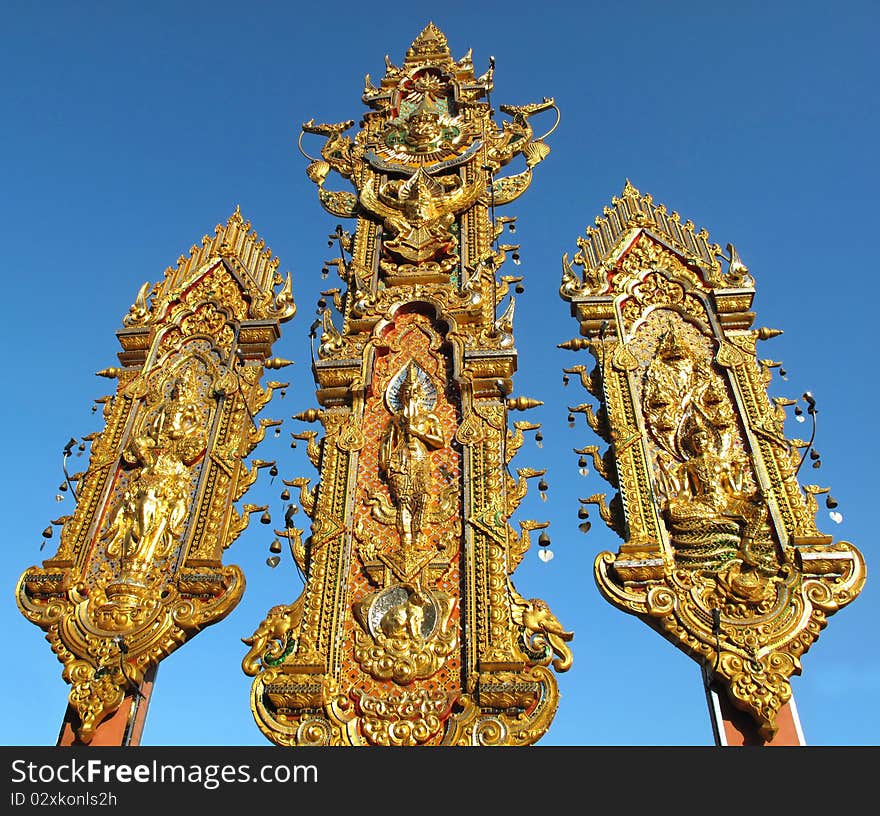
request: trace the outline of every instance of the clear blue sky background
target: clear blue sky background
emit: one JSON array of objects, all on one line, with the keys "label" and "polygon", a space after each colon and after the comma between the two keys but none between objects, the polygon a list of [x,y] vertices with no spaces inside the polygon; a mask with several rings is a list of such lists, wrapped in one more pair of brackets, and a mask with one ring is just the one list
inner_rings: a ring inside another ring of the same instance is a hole
[{"label": "clear blue sky background", "polygon": [[[599,523],[586,536],[577,531],[577,497],[609,489],[596,474],[580,478],[572,448],[597,442],[581,416],[570,430],[566,406],[588,398],[575,383],[563,389],[560,370],[577,360],[555,346],[578,332],[558,291],[560,259],[628,179],[726,244],[732,240],[757,280],[757,323],[786,331],[762,347],[763,356],[784,361],[789,381],[775,381],[772,395],[796,397],[809,388],[817,398],[822,469],[805,477],[832,488],[845,520],[837,526],[821,510],[819,529],[854,543],[867,557],[870,578],[861,596],[831,620],[792,683],[808,744],[876,745],[880,680],[876,625],[880,613],[872,516],[877,504],[876,224],[878,107],[876,103],[878,6],[870,2],[493,3],[382,4],[259,2],[4,2],[0,38],[2,194],[0,220],[5,307],[0,329],[6,354],[3,411],[2,666],[0,673],[0,742],[9,745],[54,744],[67,701],[60,666],[39,631],[17,612],[12,592],[19,573],[54,552],[57,536],[39,552],[47,520],[72,511],[72,498],[56,503],[63,444],[101,427],[90,405],[113,386],[93,373],[116,362],[116,330],[142,282],[160,279],[165,268],[238,206],[293,275],[298,311],[275,350],[294,361],[287,398],[268,405],[264,415],[286,419],[281,440],[267,439],[258,456],[279,459],[283,477],[315,474],[301,451],[287,448],[292,414],[314,405],[307,338],[334,219],[322,210],[295,144],[302,121],[359,120],[364,74],[382,77],[386,52],[396,64],[429,19],[447,34],[455,58],[471,47],[478,71],[497,58],[494,104],[521,104],[555,96],[563,117],[529,192],[502,213],[516,216],[527,291],[517,302],[518,393],[546,401],[528,416],[546,426],[544,449],[526,444],[513,465],[548,468],[548,502],[531,495],[514,518],[550,518],[555,559],[546,565],[531,551],[513,579],[523,596],[544,598],[574,637],[575,667],[559,678],[563,701],[543,745],[711,745],[712,737],[698,666],[638,620],[612,608],[595,589],[591,567],[598,552],[618,549],[618,539]],[[249,586],[239,608],[162,663],[143,739],[145,745],[264,745],[249,709],[250,680],[241,672],[242,643],[272,605],[292,602],[301,586],[289,558],[273,571],[264,564],[272,532],[255,521],[226,555],[245,570]],[[283,505],[265,473],[248,499],[266,498],[279,516]]]}]

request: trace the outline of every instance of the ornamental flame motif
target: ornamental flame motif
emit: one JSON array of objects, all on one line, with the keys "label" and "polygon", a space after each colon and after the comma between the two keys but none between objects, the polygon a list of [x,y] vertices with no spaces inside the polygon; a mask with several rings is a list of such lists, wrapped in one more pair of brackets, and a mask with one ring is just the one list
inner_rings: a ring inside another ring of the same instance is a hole
[{"label": "ornamental flame motif", "polygon": [[784,438],[785,404],[767,398],[771,368],[756,356],[756,343],[781,333],[771,329],[752,329],[754,281],[731,244],[727,270],[722,270],[720,246],[708,243],[709,236],[628,184],[579,242],[573,259],[564,256],[561,293],[579,322],[581,336],[561,345],[574,351],[589,349],[597,364],[590,372],[581,364],[568,369],[599,402],[597,411],[587,402],[570,410],[584,412],[592,429],[611,446],[602,456],[594,445],[576,452],[592,455],[598,471],[617,491],[609,503],[603,493],[580,500],[598,506],[602,519],[625,540],[617,554],[601,553],[594,564],[598,588],[613,605],[638,616],[703,665],[736,706],[749,714],[766,740],[776,732],[776,715],[791,696],[790,677],[801,672],[800,656],[811,646],[832,613],[858,596],[865,579],[865,562],[856,547],[818,532],[815,522],[817,485],[798,485],[797,471],[801,457],[797,441]]},{"label": "ornamental flame motif", "polygon": [[[510,218],[495,218],[493,207],[515,200],[531,184],[532,169],[550,150],[532,131],[531,116],[556,109],[551,99],[525,106],[499,106],[512,120],[496,125],[488,103],[493,68],[477,78],[470,55],[454,62],[441,31],[429,24],[409,48],[401,68],[390,64],[378,87],[367,77],[363,99],[370,108],[354,138],[344,135],[354,122],[303,125],[303,133],[325,138],[307,170],[328,213],[358,219],[354,234],[336,228],[341,256],[333,261],[344,288],[328,290],[342,323],[337,329],[330,306],[324,310],[314,371],[320,407],[301,412],[299,419],[322,422],[323,440],[313,430],[301,434],[321,478],[314,489],[304,477],[285,482],[299,488],[299,502],[312,521],[310,535],[292,528],[286,534],[307,581],[297,601],[274,607],[250,639],[242,668],[254,678],[251,704],[258,726],[279,745],[506,745],[535,743],[549,727],[559,699],[550,665],[562,672],[571,665],[570,635],[542,601],[521,598],[510,578],[529,546],[529,533],[548,524],[522,520],[520,535],[507,522],[527,492],[527,480],[544,472],[523,468],[515,479],[506,468],[534,423],[517,421],[508,426],[508,411],[540,405],[535,399],[509,397],[515,365],[512,286],[522,279],[499,271],[516,246],[497,242]],[[353,184],[353,192],[324,188],[331,169]],[[525,170],[498,179],[495,175],[518,155],[525,158]]]},{"label": "ornamental flame motif", "polygon": [[253,505],[244,505],[241,515],[232,506],[258,477],[258,462],[249,470],[243,461],[263,437],[270,420],[253,421],[282,382],[259,386],[264,367],[277,368],[288,362],[269,356],[281,324],[295,314],[289,273],[286,280],[277,272],[278,261],[236,210],[225,226],[220,225],[151,288],[145,283],[118,332],[121,366],[98,373],[119,380],[115,395],[104,400],[105,429],[92,439],[88,469],[75,477],[77,505],[73,514],[64,518],[58,552],[39,567],[32,567],[18,580],[17,601],[23,615],[42,628],[63,665],[80,742],[90,743],[97,728],[160,661],[204,627],[233,611],[245,587],[240,568],[221,564],[222,554],[246,527]]}]

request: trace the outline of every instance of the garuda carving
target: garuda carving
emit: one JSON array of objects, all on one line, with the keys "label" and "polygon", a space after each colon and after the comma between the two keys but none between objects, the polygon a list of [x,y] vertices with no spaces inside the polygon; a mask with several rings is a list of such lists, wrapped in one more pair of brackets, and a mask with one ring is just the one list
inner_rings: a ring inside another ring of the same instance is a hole
[{"label": "garuda carving", "polygon": [[469,208],[485,194],[479,183],[464,185],[460,177],[454,174],[433,178],[420,168],[406,180],[389,180],[375,190],[371,184],[364,185],[359,201],[367,211],[382,218],[389,237],[383,244],[386,255],[380,262],[381,268],[388,274],[417,273],[421,275],[432,272],[449,273],[460,260],[457,252],[457,241],[451,229],[457,214]]}]

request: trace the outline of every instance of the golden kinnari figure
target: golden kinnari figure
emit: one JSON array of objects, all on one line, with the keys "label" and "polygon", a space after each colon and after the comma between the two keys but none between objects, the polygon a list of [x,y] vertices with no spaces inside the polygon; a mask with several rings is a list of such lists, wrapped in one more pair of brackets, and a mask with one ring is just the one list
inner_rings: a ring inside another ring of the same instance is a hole
[{"label": "golden kinnari figure", "polygon": [[[549,154],[549,146],[532,131],[532,116],[558,113],[552,99],[525,106],[499,106],[512,119],[496,125],[488,100],[494,67],[477,77],[470,55],[454,61],[443,34],[430,23],[412,43],[400,68],[386,58],[387,72],[377,86],[367,77],[362,98],[370,109],[354,137],[345,135],[354,123],[303,124],[303,136],[323,137],[323,146],[307,167],[324,208],[334,216],[357,219],[353,233],[336,228],[340,255],[326,264],[337,271],[343,287],[328,290],[314,370],[319,408],[306,409],[297,418],[322,423],[324,436],[304,431],[310,459],[321,475],[315,488],[303,477],[285,481],[299,490],[299,503],[312,522],[310,536],[295,528],[286,532],[306,583],[295,602],[275,606],[247,642],[243,670],[254,677],[251,706],[259,728],[279,745],[524,745],[536,742],[548,728],[559,702],[554,672],[571,666],[571,637],[542,601],[521,598],[510,577],[530,546],[529,533],[548,524],[523,519],[518,534],[507,522],[526,494],[528,480],[544,472],[522,467],[514,478],[506,467],[535,423],[508,420],[508,412],[541,405],[537,400],[509,396],[517,360],[513,341],[514,285],[522,278],[498,273],[508,256],[518,263],[517,245],[498,243],[510,218],[495,218],[493,208],[517,199],[531,183],[533,168]],[[353,191],[324,187],[332,170],[351,183]],[[499,170],[519,156],[526,169],[498,178]]]},{"label": "golden kinnari figure", "polygon": [[597,362],[591,371],[581,364],[568,369],[598,401],[598,409],[587,403],[573,407],[610,446],[603,455],[593,444],[578,450],[617,491],[609,502],[603,492],[581,499],[583,505],[596,505],[604,521],[625,540],[617,554],[601,553],[595,563],[595,579],[608,601],[639,617],[704,666],[708,683],[722,687],[734,708],[746,713],[764,741],[774,739],[778,714],[791,698],[790,676],[801,673],[800,660],[833,613],[856,597],[865,581],[865,564],[859,551],[848,542],[835,542],[816,528],[817,495],[829,489],[797,482],[806,443],[784,437],[785,407],[795,401],[768,398],[773,362],[757,358],[757,342],[780,334],[776,329],[752,329],[754,280],[731,244],[727,256],[700,231],[628,183],[585,234],[574,257],[564,256],[561,292],[579,323],[581,336],[560,345],[573,351],[588,349]]},{"label": "golden kinnari figure", "polygon": [[203,628],[231,613],[245,588],[240,568],[222,564],[222,554],[247,526],[252,504],[239,513],[234,506],[258,476],[258,464],[248,469],[244,460],[263,437],[271,420],[253,420],[282,383],[259,384],[265,364],[275,369],[288,362],[269,356],[281,324],[295,314],[289,273],[285,279],[277,271],[279,262],[236,210],[225,225],[220,225],[152,287],[144,284],[118,332],[120,366],[98,373],[118,380],[116,394],[103,400],[105,429],[92,437],[88,469],[75,477],[77,503],[74,514],[64,517],[57,554],[21,575],[16,592],[21,613],[45,631],[70,686],[71,727],[78,742],[91,743],[97,730],[154,671],[160,661]]}]

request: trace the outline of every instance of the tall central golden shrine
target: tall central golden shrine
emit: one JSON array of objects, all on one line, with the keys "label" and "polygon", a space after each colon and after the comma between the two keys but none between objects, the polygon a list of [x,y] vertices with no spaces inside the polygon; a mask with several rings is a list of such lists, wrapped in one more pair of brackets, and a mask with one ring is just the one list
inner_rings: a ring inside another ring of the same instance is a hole
[{"label": "tall central golden shrine", "polygon": [[[317,184],[321,203],[334,216],[358,219],[354,234],[336,230],[343,256],[334,262],[344,287],[328,290],[314,371],[320,408],[306,410],[297,418],[322,423],[325,436],[306,430],[311,460],[321,474],[316,488],[306,479],[289,480],[312,523],[310,536],[288,527],[291,547],[307,581],[293,604],[274,607],[252,637],[242,667],[254,678],[251,706],[257,723],[270,740],[280,745],[519,745],[535,743],[546,731],[558,706],[558,690],[549,664],[564,672],[571,664],[570,637],[542,601],[521,598],[510,579],[529,546],[529,532],[548,524],[523,520],[517,534],[508,521],[527,492],[527,480],[544,472],[523,468],[512,478],[507,467],[534,422],[508,422],[508,410],[537,406],[537,400],[509,397],[517,360],[512,331],[514,304],[508,290],[522,279],[498,274],[509,252],[516,261],[515,246],[497,244],[508,218],[495,218],[493,209],[522,195],[549,147],[533,134],[530,117],[543,111],[557,112],[553,101],[500,109],[512,118],[498,127],[488,101],[494,66],[477,78],[469,54],[454,62],[443,34],[430,23],[410,47],[401,68],[390,64],[378,88],[367,78],[362,100],[370,107],[355,138],[343,135],[354,123],[304,124],[303,131],[326,139],[306,173]],[[356,192],[330,191],[323,186],[332,169],[351,182]],[[494,174],[521,155],[525,169],[497,179]],[[341,327],[335,324],[330,308],[341,312]]]}]

